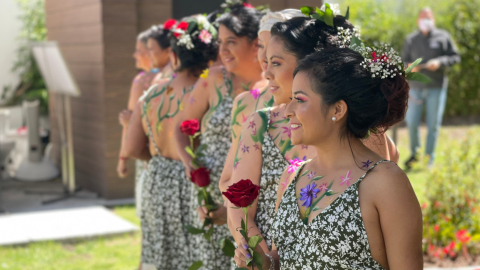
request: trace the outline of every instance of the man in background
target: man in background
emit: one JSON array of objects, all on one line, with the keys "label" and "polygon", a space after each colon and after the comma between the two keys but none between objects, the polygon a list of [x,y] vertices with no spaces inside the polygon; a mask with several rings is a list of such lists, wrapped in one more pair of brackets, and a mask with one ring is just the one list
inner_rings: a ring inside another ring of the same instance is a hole
[{"label": "man in background", "polygon": [[402,56],[403,62],[408,65],[418,58],[423,58],[422,62],[412,71],[421,73],[431,78],[429,83],[414,82],[414,81],[409,82],[410,86],[410,94],[407,113],[405,118],[409,131],[411,156],[407,161],[405,165],[409,170],[413,163],[418,161],[417,152],[420,146],[420,139],[418,129],[422,115],[424,106],[426,107],[426,122],[428,130],[425,153],[429,159],[428,163],[429,167],[433,164],[435,147],[445,108],[447,94],[448,80],[446,73],[448,67],[460,62],[460,56],[450,34],[446,31],[435,27],[435,21],[433,13],[429,7],[421,9],[417,20],[418,30],[408,35],[403,47]]}]

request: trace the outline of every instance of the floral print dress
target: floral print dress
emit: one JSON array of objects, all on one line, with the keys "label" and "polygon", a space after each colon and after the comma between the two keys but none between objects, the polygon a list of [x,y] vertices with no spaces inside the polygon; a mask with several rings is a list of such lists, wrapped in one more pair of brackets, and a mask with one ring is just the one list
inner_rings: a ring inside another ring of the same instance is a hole
[{"label": "floral print dress", "polygon": [[[231,131],[230,127],[233,99],[230,95],[231,91],[231,84],[227,82],[226,73],[224,69],[223,74],[224,82],[227,87],[227,91],[223,96],[217,108],[212,114],[210,119],[205,129],[200,138],[201,144],[207,146],[203,152],[204,156],[199,158],[199,162],[205,167],[210,170],[210,175],[211,183],[207,189],[216,203],[221,204],[224,202],[219,186],[219,181],[231,143]],[[204,238],[203,234],[190,235],[191,240],[192,262],[203,260],[203,265],[202,270],[213,269],[214,256],[211,244]],[[231,258],[226,256],[218,247],[218,240],[224,237],[230,237],[230,233],[226,224],[221,226],[215,225],[212,237],[213,241],[216,245],[217,269],[230,269],[232,262]],[[197,191],[192,189],[190,201],[190,219],[194,227],[201,228],[203,224],[200,220],[196,210],[199,206],[197,199]]]},{"label": "floral print dress", "polygon": [[[142,263],[155,265],[157,270],[184,270],[191,266],[187,259],[190,255],[189,233],[183,227],[190,224],[189,219],[191,184],[189,180],[185,178],[185,169],[183,163],[178,160],[174,160],[162,157],[155,141],[151,138],[151,142],[154,146],[157,154],[149,161],[145,179],[143,183],[142,194],[142,211],[141,218],[142,240],[142,250],[141,259]],[[152,135],[152,131],[149,120],[146,119],[150,137]],[[147,117],[146,108],[146,101],[143,107],[144,113],[144,117]]]},{"label": "floral print dress", "polygon": [[305,224],[301,219],[295,192],[297,180],[306,162],[298,169],[295,177],[287,189],[281,201],[272,226],[272,235],[280,257],[280,270],[293,269],[323,269],[328,270],[339,269],[358,270],[356,269],[385,270],[381,265],[372,258],[369,244],[359,205],[358,194],[358,188],[360,183],[371,170],[380,163],[391,161],[383,160],[376,163],[354,184],[348,188],[316,217],[309,224]]},{"label": "floral print dress", "polygon": [[275,214],[275,208],[277,197],[277,193],[281,177],[285,168],[289,165],[288,161],[283,157],[268,131],[270,127],[271,119],[271,112],[272,108],[266,108],[256,112],[259,114],[266,114],[268,125],[266,129],[262,146],[262,165],[260,183],[261,188],[259,194],[256,214],[255,217],[255,223],[270,249],[272,245],[272,238],[270,230]]}]

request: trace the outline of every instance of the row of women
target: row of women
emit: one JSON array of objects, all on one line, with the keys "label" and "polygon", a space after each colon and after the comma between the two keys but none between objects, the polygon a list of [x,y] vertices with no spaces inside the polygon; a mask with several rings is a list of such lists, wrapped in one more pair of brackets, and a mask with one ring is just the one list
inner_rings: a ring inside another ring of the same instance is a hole
[{"label": "row of women", "polygon": [[[406,111],[409,87],[403,70],[393,67],[384,71],[372,68],[376,61],[395,61],[395,55],[372,56],[373,60],[349,47],[355,29],[351,22],[334,9],[333,22],[327,22],[319,16],[307,16],[295,9],[263,13],[247,3],[230,3],[208,16],[194,15],[178,21],[170,20],[139,35],[136,53],[137,67],[145,70],[134,79],[128,110],[119,115],[124,131],[118,170],[123,176],[126,172],[126,158],[131,157],[139,160],[140,170],[147,163],[140,186],[142,242],[141,266],[145,269],[188,269],[194,261],[203,261],[202,269],[215,269],[215,260],[219,270],[247,267],[246,262],[252,257],[238,228],[245,214],[222,197],[222,191],[242,179],[248,179],[261,187],[258,198],[248,210],[249,236],[260,235],[264,238],[255,251],[261,254],[264,269],[422,269],[422,217],[417,199],[406,175],[394,162],[398,161],[397,148],[384,133],[388,128],[402,120]],[[198,162],[209,170],[211,183],[207,188],[219,208],[210,212],[199,204],[195,189],[189,179],[193,170],[192,157],[185,149],[190,143],[189,137],[180,131],[181,122],[196,118],[200,123],[201,154]],[[201,234],[189,234],[184,226],[202,227],[205,218],[210,218],[214,224],[213,244],[223,237],[233,237],[237,247],[233,259],[211,248],[211,243]]]}]

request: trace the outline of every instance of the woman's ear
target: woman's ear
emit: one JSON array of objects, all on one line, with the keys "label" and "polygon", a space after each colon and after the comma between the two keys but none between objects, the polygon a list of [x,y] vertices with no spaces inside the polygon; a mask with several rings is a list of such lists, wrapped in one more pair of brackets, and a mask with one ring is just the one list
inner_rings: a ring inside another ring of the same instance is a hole
[{"label": "woman's ear", "polygon": [[[169,55],[170,62],[173,70],[177,70],[180,66],[180,61],[178,57],[175,52],[170,50]],[[169,47],[168,49],[170,49]]]},{"label": "woman's ear", "polygon": [[337,101],[332,107],[333,112],[333,116],[331,117],[335,117],[337,122],[338,121],[342,119],[345,118],[346,118],[348,107],[345,101],[343,100],[339,100],[341,101]]}]

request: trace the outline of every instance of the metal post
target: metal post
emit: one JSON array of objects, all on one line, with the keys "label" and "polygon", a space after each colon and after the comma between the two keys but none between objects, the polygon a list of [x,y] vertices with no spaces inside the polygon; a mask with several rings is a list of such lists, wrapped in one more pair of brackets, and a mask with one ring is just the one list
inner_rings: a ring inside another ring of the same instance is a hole
[{"label": "metal post", "polygon": [[68,189],[69,193],[74,193],[76,189],[75,184],[75,179],[74,156],[73,138],[72,123],[72,117],[71,112],[70,97],[64,94],[65,115],[64,113],[65,118],[67,137],[67,143],[68,151],[67,149],[68,157]]}]

